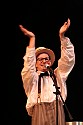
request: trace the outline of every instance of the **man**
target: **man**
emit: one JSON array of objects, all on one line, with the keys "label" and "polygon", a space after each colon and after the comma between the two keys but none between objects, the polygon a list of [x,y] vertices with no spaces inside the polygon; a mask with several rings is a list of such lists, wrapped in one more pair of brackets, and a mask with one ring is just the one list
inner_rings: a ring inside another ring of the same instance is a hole
[{"label": "man", "polygon": [[[24,66],[21,73],[23,84],[24,89],[27,97],[26,109],[28,113],[32,118],[32,125],[56,125],[56,94],[53,92],[56,92],[56,87],[54,86],[54,82],[52,78],[50,70],[48,70],[48,67],[51,67],[53,64],[55,60],[55,55],[53,51],[47,48],[43,47],[37,47],[39,48],[35,49],[35,35],[31,32],[29,31],[21,25],[19,25],[20,28],[23,33],[30,38],[29,44],[26,48],[26,53],[23,59],[24,59]],[[61,43],[61,58],[59,59],[57,68],[52,72],[56,79],[56,84],[57,82],[58,87],[60,87],[60,93],[64,101],[66,100],[67,94],[66,81],[69,74],[74,66],[75,62],[75,58],[74,47],[69,38],[67,37],[65,37],[65,33],[68,29],[70,25],[70,19],[68,19],[59,30],[59,35]],[[58,95],[58,125],[65,125],[65,116],[63,108],[63,102],[60,97],[60,95]],[[44,72],[48,72],[47,76],[44,76],[40,74],[43,73],[44,75]]]}]

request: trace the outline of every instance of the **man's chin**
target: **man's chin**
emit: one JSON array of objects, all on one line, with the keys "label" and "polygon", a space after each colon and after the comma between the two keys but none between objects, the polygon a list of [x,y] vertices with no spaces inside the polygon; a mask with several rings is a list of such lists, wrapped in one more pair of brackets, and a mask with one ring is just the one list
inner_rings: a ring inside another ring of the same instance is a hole
[{"label": "man's chin", "polygon": [[47,71],[47,70],[46,68],[41,71],[45,72]]},{"label": "man's chin", "polygon": [[47,70],[47,68],[43,66],[42,65],[41,70],[42,72],[46,72]]}]

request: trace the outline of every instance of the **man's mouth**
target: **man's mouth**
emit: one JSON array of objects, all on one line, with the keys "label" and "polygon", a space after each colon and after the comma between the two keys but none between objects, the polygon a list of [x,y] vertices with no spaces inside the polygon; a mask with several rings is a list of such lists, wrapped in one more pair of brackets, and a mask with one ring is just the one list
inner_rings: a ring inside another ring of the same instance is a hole
[{"label": "man's mouth", "polygon": [[47,67],[45,65],[40,65],[45,68]]}]

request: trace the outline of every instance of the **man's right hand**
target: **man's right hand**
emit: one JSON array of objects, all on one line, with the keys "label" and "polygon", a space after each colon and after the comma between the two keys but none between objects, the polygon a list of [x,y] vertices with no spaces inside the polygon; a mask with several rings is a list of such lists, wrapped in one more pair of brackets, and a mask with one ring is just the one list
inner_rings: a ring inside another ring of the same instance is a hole
[{"label": "man's right hand", "polygon": [[29,37],[35,37],[35,35],[31,32],[29,31],[21,25],[19,25],[19,26],[21,30],[24,34],[25,35]]}]

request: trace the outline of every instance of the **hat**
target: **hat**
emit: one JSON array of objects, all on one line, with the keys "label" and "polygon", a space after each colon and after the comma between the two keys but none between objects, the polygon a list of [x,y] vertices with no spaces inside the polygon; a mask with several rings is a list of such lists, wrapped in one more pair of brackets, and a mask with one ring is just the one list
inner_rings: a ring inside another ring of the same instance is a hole
[{"label": "hat", "polygon": [[36,50],[36,57],[41,54],[44,53],[48,54],[50,56],[51,62],[51,64],[52,66],[55,60],[55,56],[54,52],[50,49],[43,47],[38,47]]}]

